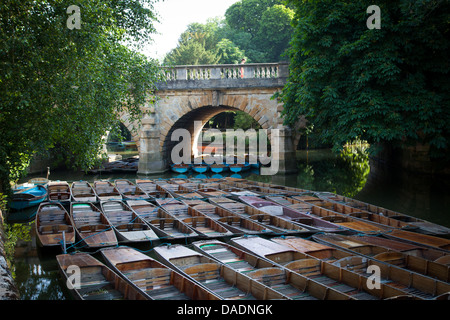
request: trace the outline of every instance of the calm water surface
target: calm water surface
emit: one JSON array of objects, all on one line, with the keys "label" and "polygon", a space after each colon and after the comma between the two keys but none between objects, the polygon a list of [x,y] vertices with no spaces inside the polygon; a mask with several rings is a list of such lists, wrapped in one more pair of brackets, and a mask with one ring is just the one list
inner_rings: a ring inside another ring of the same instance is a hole
[{"label": "calm water surface", "polygon": [[[450,182],[448,178],[431,178],[424,176],[410,174],[396,170],[387,170],[369,162],[367,156],[357,152],[349,152],[342,156],[337,156],[326,150],[318,150],[297,153],[299,173],[285,176],[261,176],[254,172],[247,172],[244,178],[318,191],[329,191],[348,196],[370,203],[418,217],[450,227]],[[11,225],[16,229],[20,229],[22,234],[16,245],[14,266],[12,271],[23,300],[63,300],[72,298],[60,276],[56,262],[55,255],[61,253],[57,250],[42,250],[36,246],[33,223]],[[66,172],[52,172],[49,179],[72,181],[83,180],[92,181],[102,179],[113,179],[123,178],[132,180],[136,179],[137,175],[123,174],[86,175],[82,173]],[[149,177],[165,179],[179,177],[179,174],[169,172],[162,175]],[[140,250],[151,250],[150,246]]]}]

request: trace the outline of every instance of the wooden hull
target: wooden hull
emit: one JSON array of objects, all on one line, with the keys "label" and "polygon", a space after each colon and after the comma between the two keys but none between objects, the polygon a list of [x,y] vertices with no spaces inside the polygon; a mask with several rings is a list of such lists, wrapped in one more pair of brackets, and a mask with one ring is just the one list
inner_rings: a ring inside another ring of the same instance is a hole
[{"label": "wooden hull", "polygon": [[405,241],[405,242],[417,244],[441,250],[447,253],[450,253],[450,240],[448,239],[412,232],[401,230],[394,230],[391,232],[383,234],[385,237],[401,241]]},{"label": "wooden hull", "polygon": [[124,203],[116,200],[117,201],[109,201],[101,202],[101,208],[104,214],[115,231],[119,242],[127,243],[138,242],[146,242],[160,239],[149,226]]},{"label": "wooden hull", "polygon": [[242,196],[238,199],[251,206],[268,214],[276,216],[293,222],[299,224],[305,228],[322,232],[335,232],[349,230],[334,224],[312,216],[307,214],[302,213],[281,205],[275,202],[264,200],[256,197],[248,196]]},{"label": "wooden hull", "polygon": [[[394,298],[405,295],[404,291],[398,289],[394,287],[387,286],[381,283],[379,289],[375,288],[369,288],[367,278],[360,274],[354,273],[346,269],[325,261],[313,257],[284,245],[258,237],[250,236],[231,239],[230,243],[235,246],[273,262],[282,267],[284,267],[307,278],[311,281],[316,282],[328,287],[328,290],[336,290],[354,299],[361,300],[376,300],[390,298]],[[331,261],[335,260],[343,253],[333,253]]]},{"label": "wooden hull", "polygon": [[223,299],[232,300],[253,300],[258,299],[262,300],[271,299],[284,299],[285,297],[268,287],[261,284],[239,272],[222,264],[217,263],[216,261],[188,248],[180,245],[171,245],[167,246],[159,246],[154,249],[159,259],[172,268],[184,274],[195,281],[209,291]]},{"label": "wooden hull", "polygon": [[89,183],[85,181],[76,181],[72,183],[71,188],[71,201],[74,202],[95,202],[97,201],[97,197],[94,190],[90,184],[91,183]]},{"label": "wooden hull", "polygon": [[158,214],[156,218],[146,220],[146,222],[158,236],[159,238],[164,239],[178,239],[196,237],[199,235],[195,231],[186,224],[172,215],[161,209],[158,209]]},{"label": "wooden hull", "polygon": [[115,232],[105,216],[98,208],[91,203],[71,203],[71,218],[76,231],[77,236],[80,242],[87,248],[98,248],[119,245],[115,233]]},{"label": "wooden hull", "polygon": [[47,184],[48,196],[48,202],[69,203],[71,199],[70,185],[67,182],[63,181],[51,181]]},{"label": "wooden hull", "polygon": [[116,248],[112,249],[103,249],[101,253],[112,269],[122,276],[130,285],[139,290],[149,299],[154,300],[219,300],[219,297],[206,290],[187,277],[169,268],[157,261],[131,248]]},{"label": "wooden hull", "polygon": [[75,242],[75,231],[72,222],[68,213],[62,205],[58,203],[41,203],[37,211],[35,225],[37,238],[41,246],[47,247],[48,246],[58,246],[63,244],[63,231],[64,233],[65,245],[73,245]]},{"label": "wooden hull", "polygon": [[121,195],[123,200],[144,200],[149,199],[149,195],[145,192],[138,186],[127,180],[123,179],[119,179],[115,180],[115,186]]},{"label": "wooden hull", "polygon": [[331,193],[321,192],[323,193],[317,192],[316,195],[321,198],[326,200],[343,204],[357,209],[361,209],[375,214],[384,216],[393,219],[405,222],[412,226],[417,228],[416,232],[437,236],[450,236],[450,228],[443,226],[421,219],[405,214],[391,210],[350,198],[338,195]]},{"label": "wooden hull", "polygon": [[[375,247],[362,243],[356,245],[357,241],[347,236],[332,234],[319,234],[313,236],[313,239],[321,239],[323,243],[328,243],[337,248],[334,251],[341,254],[340,258],[336,253],[337,260],[331,262],[335,265],[355,273],[360,274],[368,278],[373,274],[368,271],[369,266],[377,266],[380,270],[381,281],[387,286],[394,287],[404,292],[405,295],[410,295],[420,299],[432,299],[446,292],[450,291],[450,286],[447,282],[449,279],[449,271],[448,267],[432,263],[427,263],[420,259],[409,258],[405,255],[399,253],[383,251],[383,248]],[[279,238],[274,241],[286,245],[304,253],[308,250],[310,256],[311,250],[318,251],[313,247],[320,245],[313,242],[295,237],[290,238]]]},{"label": "wooden hull", "polygon": [[119,192],[115,186],[109,181],[95,181],[94,184],[94,189],[97,195],[99,201],[117,200],[121,200],[122,198],[121,194]]},{"label": "wooden hull", "polygon": [[352,298],[333,289],[332,293],[324,294],[327,290],[327,287],[317,284],[309,284],[307,279],[295,273],[280,267],[269,261],[225,243],[215,240],[206,240],[193,243],[194,249],[239,272],[243,273],[261,283],[270,287],[274,290],[283,295],[286,299],[293,300],[320,300],[324,299],[337,300],[348,300]]},{"label": "wooden hull", "polygon": [[79,268],[80,274],[80,280],[79,287],[75,287],[75,283],[71,283],[72,287],[71,291],[76,299],[81,300],[149,300],[144,294],[129,284],[117,274],[102,263],[87,253],[76,253],[74,254],[67,254],[57,255],[56,258],[61,273],[66,284],[73,279],[73,270],[68,268],[75,266]]}]

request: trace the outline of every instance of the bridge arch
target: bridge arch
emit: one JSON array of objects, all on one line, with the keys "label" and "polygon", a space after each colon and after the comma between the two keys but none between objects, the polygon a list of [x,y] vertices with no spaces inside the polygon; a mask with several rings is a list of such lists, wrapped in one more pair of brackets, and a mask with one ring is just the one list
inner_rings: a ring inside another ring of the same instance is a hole
[{"label": "bridge arch", "polygon": [[[194,144],[199,132],[206,122],[214,116],[222,112],[230,110],[239,110],[248,114],[256,120],[270,135],[273,129],[277,129],[275,137],[283,149],[279,156],[283,173],[295,171],[295,164],[289,162],[295,159],[294,150],[292,144],[292,131],[284,125],[281,113],[284,105],[273,96],[282,89],[285,83],[287,75],[287,63],[273,63],[267,64],[192,66],[176,66],[167,72],[167,81],[158,84],[158,88],[155,93],[159,99],[154,106],[144,106],[149,112],[142,120],[142,127],[140,131],[140,157],[138,173],[145,174],[159,173],[167,170],[170,163],[170,155],[172,148],[178,141],[171,142],[171,134],[178,128],[187,128],[191,134],[191,148]],[[193,121],[201,121],[201,126],[195,126]]]},{"label": "bridge arch", "polygon": [[[168,164],[170,161],[170,153],[174,145],[179,142],[171,140],[173,131],[179,128],[185,128],[191,133],[191,154],[196,155],[196,142],[202,128],[210,119],[216,115],[226,111],[240,110],[248,114],[252,117],[260,124],[263,129],[270,129],[278,127],[277,107],[278,101],[270,99],[276,91],[257,89],[259,90],[240,89],[242,90],[222,91],[213,90],[207,91],[203,90],[195,91],[191,90],[183,93],[177,92],[160,92],[161,99],[158,103],[157,107],[157,111],[159,115],[160,131],[160,151]],[[201,126],[195,125],[195,121],[201,121]]]}]

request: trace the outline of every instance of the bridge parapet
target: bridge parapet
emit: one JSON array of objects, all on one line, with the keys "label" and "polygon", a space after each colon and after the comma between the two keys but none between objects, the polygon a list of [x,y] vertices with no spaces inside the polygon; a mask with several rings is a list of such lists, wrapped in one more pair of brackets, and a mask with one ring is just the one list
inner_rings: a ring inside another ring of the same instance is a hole
[{"label": "bridge parapet", "polygon": [[163,70],[166,81],[157,85],[159,90],[171,90],[192,88],[201,89],[253,87],[281,87],[286,83],[286,79],[288,75],[288,62],[279,62],[277,63],[232,64],[212,65],[197,65],[165,67]]}]

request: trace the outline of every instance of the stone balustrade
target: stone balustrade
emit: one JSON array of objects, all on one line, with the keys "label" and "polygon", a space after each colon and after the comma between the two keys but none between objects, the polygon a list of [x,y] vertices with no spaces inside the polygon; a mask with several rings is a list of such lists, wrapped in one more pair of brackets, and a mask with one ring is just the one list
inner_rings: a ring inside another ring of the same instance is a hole
[{"label": "stone balustrade", "polygon": [[194,86],[198,88],[206,87],[204,88],[223,87],[228,88],[232,87],[277,86],[283,86],[286,80],[288,73],[288,63],[283,62],[277,63],[231,64],[213,65],[176,66],[163,68],[165,83],[160,83],[158,87],[162,89],[183,89],[190,86]]}]

